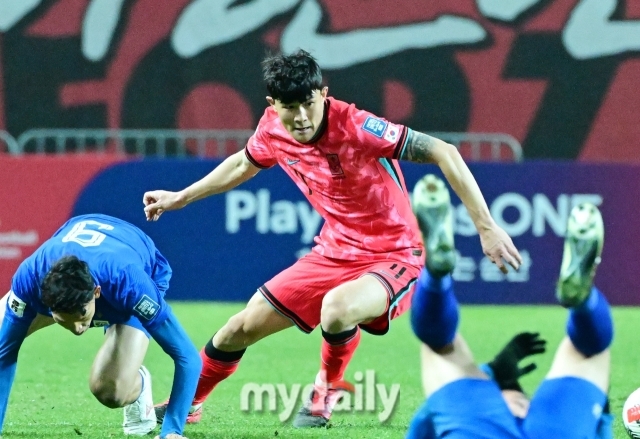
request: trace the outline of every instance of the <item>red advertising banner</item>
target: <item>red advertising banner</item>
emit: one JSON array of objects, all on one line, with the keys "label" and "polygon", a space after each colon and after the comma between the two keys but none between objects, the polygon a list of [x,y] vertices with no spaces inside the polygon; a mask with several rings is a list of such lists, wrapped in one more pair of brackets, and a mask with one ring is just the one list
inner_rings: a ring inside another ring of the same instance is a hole
[{"label": "red advertising banner", "polygon": [[0,297],[9,290],[11,277],[22,260],[29,256],[42,242],[50,237],[71,215],[75,201],[86,185],[99,171],[120,160],[113,156],[98,156],[82,155],[58,157],[30,156],[15,158],[0,155],[0,223]]},{"label": "red advertising banner", "polygon": [[112,1],[34,0],[5,2],[0,28],[0,122],[15,138],[30,128],[253,128],[264,110],[266,91],[261,78],[260,61],[268,51],[308,50],[318,59],[332,95],[392,120],[422,131],[503,132],[513,135],[523,144],[525,157],[638,162],[637,144],[640,139],[640,103],[636,90],[640,77],[640,1],[623,0],[394,0],[177,0],[161,2],[154,0]]}]

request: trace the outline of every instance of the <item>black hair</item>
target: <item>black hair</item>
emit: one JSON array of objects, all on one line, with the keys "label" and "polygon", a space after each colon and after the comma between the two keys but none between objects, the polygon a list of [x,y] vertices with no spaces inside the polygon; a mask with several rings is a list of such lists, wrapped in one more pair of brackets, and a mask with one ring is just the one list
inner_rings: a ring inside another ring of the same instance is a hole
[{"label": "black hair", "polygon": [[80,260],[75,256],[65,256],[56,262],[45,276],[41,286],[41,298],[43,303],[54,312],[73,314],[79,313],[85,315],[85,306],[93,299],[95,286],[94,282],[86,262]]},{"label": "black hair", "polygon": [[285,104],[296,102],[302,103],[312,97],[313,91],[322,89],[322,74],[319,66],[316,60],[307,52],[301,49],[290,55],[286,55],[280,54],[267,56],[262,63],[263,77],[269,93],[272,98],[280,101]]}]

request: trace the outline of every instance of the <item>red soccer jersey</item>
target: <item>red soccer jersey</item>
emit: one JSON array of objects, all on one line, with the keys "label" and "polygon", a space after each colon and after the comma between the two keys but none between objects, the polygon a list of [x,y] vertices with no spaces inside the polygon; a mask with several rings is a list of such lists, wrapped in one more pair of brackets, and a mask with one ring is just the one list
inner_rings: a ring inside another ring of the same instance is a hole
[{"label": "red soccer jersey", "polygon": [[407,128],[384,120],[344,102],[328,97],[320,136],[316,142],[303,144],[295,140],[286,130],[271,107],[267,108],[245,150],[248,159],[258,168],[269,168],[278,163],[295,182],[325,221],[313,250],[327,257],[350,260],[398,258],[408,263],[422,265],[424,256],[421,234],[411,208],[407,189],[397,161],[407,136]]}]

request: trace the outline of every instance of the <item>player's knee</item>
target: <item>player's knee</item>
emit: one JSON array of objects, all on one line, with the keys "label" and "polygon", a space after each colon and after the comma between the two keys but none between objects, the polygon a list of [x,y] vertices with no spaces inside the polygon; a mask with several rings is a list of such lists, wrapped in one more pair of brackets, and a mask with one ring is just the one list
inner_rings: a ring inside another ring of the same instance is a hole
[{"label": "player's knee", "polygon": [[346,328],[358,323],[353,321],[353,305],[334,295],[328,294],[323,301],[321,309],[321,325],[324,330],[330,332],[341,332]]},{"label": "player's knee", "polygon": [[105,380],[97,379],[90,382],[90,389],[92,393],[101,404],[109,408],[120,408],[132,402],[128,400],[129,394],[131,390],[131,385],[122,381],[114,380]]}]

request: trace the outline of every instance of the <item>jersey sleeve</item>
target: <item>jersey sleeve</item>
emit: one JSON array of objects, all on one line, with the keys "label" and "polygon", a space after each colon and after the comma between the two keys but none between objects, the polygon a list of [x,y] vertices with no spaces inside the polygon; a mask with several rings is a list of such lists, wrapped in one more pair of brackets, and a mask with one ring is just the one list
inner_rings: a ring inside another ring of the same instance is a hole
[{"label": "jersey sleeve", "polygon": [[169,308],[165,321],[151,332],[153,338],[174,361],[174,378],[168,406],[162,424],[160,437],[164,437],[170,433],[182,434],[185,423],[197,385],[202,365],[199,352]]},{"label": "jersey sleeve", "polygon": [[28,264],[29,258],[18,267],[18,268],[12,279],[11,289],[8,294],[7,307],[5,317],[15,322],[22,322],[28,324],[33,320],[41,307],[38,306],[37,299],[39,296],[39,288],[36,277]]},{"label": "jersey sleeve", "polygon": [[248,140],[245,150],[246,157],[253,165],[261,169],[269,168],[278,163],[270,147],[265,121],[266,115],[261,118],[261,119],[255,132]]},{"label": "jersey sleeve", "polygon": [[[14,380],[18,355],[19,350],[23,341],[26,337],[29,327],[29,323],[22,321],[15,321],[5,317],[0,323],[0,433],[1,435],[3,426],[11,388]],[[10,313],[9,308],[4,313]]]},{"label": "jersey sleeve", "polygon": [[30,298],[37,297],[37,284],[29,269],[28,259],[19,266],[13,277],[11,289],[8,294],[3,318],[0,318],[0,434],[3,426],[10,393],[15,375],[18,353],[22,343],[26,336],[30,325],[37,313]]},{"label": "jersey sleeve", "polygon": [[163,294],[148,274],[140,268],[136,266],[126,266],[121,271],[118,281],[116,304],[123,311],[128,314],[136,316],[147,330],[151,332],[165,321],[168,315],[168,305],[165,300]]},{"label": "jersey sleeve", "polygon": [[350,110],[350,118],[354,126],[356,136],[359,144],[363,146],[364,152],[375,158],[380,158],[399,159],[401,153],[407,138],[408,128],[402,125],[392,123],[383,118],[378,117],[369,112],[352,107]]}]

